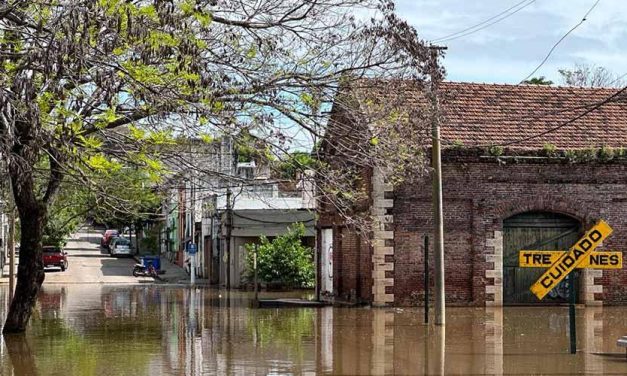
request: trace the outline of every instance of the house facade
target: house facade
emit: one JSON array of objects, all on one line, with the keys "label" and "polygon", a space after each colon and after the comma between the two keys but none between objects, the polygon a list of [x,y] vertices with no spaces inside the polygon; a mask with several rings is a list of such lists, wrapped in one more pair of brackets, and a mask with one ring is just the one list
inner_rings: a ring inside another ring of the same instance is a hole
[{"label": "house facade", "polygon": [[[262,235],[270,239],[286,233],[291,225],[301,222],[305,227],[305,235],[302,242],[314,249],[315,236],[313,184],[306,178],[302,178],[294,191],[281,190],[280,184],[269,179],[263,179],[259,182],[237,187],[230,187],[205,199],[202,223],[202,242],[205,246],[205,266],[212,271],[212,281],[223,286],[239,288],[246,283],[245,279],[247,244],[258,244]],[[227,206],[227,198],[231,200]]]},{"label": "house facade", "polygon": [[[627,252],[627,156],[623,148],[627,146],[627,105],[616,89],[589,89],[527,85],[523,86],[458,83],[444,83],[441,88],[443,120],[441,125],[444,148],[442,154],[446,303],[450,304],[483,306],[557,304],[567,301],[568,291],[561,284],[540,302],[528,289],[545,269],[518,267],[518,252],[524,249],[567,250],[585,231],[600,219],[607,221],[615,231],[599,249]],[[425,300],[425,256],[432,276],[433,252],[425,252],[425,236],[433,243],[433,222],[431,176],[427,175],[393,186],[384,181],[375,167],[367,172],[370,203],[368,210],[374,224],[372,233],[361,234],[349,228],[337,213],[321,208],[317,231],[320,238],[318,252],[322,299],[359,302],[377,305],[423,305]],[[576,300],[588,305],[627,303],[627,272],[621,269],[581,269],[576,272]]]},{"label": "house facade", "polygon": [[304,176],[294,184],[287,184],[271,177],[268,166],[258,165],[253,161],[240,162],[231,137],[225,137],[207,145],[199,144],[187,160],[194,160],[194,166],[179,167],[177,175],[172,178],[173,187],[162,205],[162,217],[164,221],[161,234],[161,253],[177,264],[189,270],[190,265],[186,245],[191,242],[197,244],[196,265],[196,275],[218,285],[239,288],[244,284],[243,276],[245,271],[246,244],[259,242],[260,235],[270,238],[286,233],[290,225],[299,222],[305,224],[306,234],[304,242],[313,248],[315,234],[313,185],[309,177]]}]

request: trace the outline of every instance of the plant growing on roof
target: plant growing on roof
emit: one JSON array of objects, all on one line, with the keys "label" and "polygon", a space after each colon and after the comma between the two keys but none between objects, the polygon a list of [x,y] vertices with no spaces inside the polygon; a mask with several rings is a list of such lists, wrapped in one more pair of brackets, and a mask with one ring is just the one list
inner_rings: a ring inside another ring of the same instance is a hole
[{"label": "plant growing on roof", "polygon": [[497,156],[495,157],[502,156],[504,153],[504,148],[501,146],[497,145],[493,145],[488,148],[488,153],[492,156]]},{"label": "plant growing on roof", "polygon": [[615,155],[615,151],[612,147],[606,146],[605,145],[600,148],[598,152],[598,156],[601,161],[606,162],[611,160],[614,159]]},{"label": "plant growing on roof", "polygon": [[542,149],[544,153],[547,157],[555,157],[557,154],[557,150],[555,145],[547,142],[543,144],[543,149]]}]

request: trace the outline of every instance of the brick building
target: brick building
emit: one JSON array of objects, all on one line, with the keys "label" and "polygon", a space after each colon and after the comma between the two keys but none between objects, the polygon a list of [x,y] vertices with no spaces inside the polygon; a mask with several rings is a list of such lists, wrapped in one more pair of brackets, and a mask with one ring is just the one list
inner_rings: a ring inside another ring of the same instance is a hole
[{"label": "brick building", "polygon": [[[523,249],[567,249],[589,227],[599,219],[605,219],[615,230],[600,249],[627,251],[627,154],[623,149],[627,144],[627,104],[622,92],[616,89],[574,88],[527,85],[522,86],[462,83],[442,83],[443,194],[444,202],[446,304],[472,305],[535,304],[541,303],[527,289],[544,270],[518,268],[518,250]],[[370,199],[367,211],[374,220],[374,230],[366,236],[347,227],[341,217],[322,205],[318,225],[319,252],[318,263],[321,298],[384,305],[420,305],[424,300],[424,236],[432,236],[431,176],[426,176],[394,187],[381,180],[377,170],[364,171]],[[623,270],[602,270],[582,269],[576,273],[577,301],[590,305],[627,303],[627,272]],[[559,285],[541,304],[565,302],[568,293]],[[415,89],[409,105],[419,105],[424,95]],[[328,138],[331,145],[340,143]],[[341,117],[337,110],[333,116]]]}]

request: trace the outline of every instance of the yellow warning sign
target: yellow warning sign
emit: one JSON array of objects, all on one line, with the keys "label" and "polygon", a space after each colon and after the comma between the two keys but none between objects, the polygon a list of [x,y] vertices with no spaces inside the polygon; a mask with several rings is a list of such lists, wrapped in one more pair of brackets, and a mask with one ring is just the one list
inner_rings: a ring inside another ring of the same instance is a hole
[{"label": "yellow warning sign", "polygon": [[[575,267],[578,269],[586,268],[599,269],[621,269],[623,264],[623,254],[619,251],[594,251],[584,258],[582,262]],[[560,258],[566,251],[544,250],[523,250],[519,252],[519,267],[536,268],[548,268]]]},{"label": "yellow warning sign", "polygon": [[605,221],[601,220],[594,226],[572,247],[553,263],[549,269],[531,286],[530,290],[541,300],[561,281],[577,266],[588,257],[601,242],[611,234],[612,228]]}]

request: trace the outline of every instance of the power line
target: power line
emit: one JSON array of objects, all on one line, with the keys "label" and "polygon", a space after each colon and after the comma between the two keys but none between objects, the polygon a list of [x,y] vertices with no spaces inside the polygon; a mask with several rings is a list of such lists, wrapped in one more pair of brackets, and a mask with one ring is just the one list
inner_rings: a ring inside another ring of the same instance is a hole
[{"label": "power line", "polygon": [[501,21],[517,13],[528,6],[535,2],[537,0],[523,0],[509,8],[477,24],[454,33],[449,34],[439,38],[432,41],[435,43],[439,43],[452,40],[466,36],[484,29]]},{"label": "power line", "polygon": [[[536,68],[518,83],[512,86],[509,90],[499,93],[493,98],[490,100],[493,102],[497,101],[505,95],[512,93],[515,89],[524,83],[543,66],[558,46],[564,40],[575,30],[585,22],[590,14],[599,3],[601,0],[596,0],[594,4],[589,8],[580,21],[565,33],[552,47],[544,58]],[[585,111],[583,114],[565,122],[554,129],[554,131],[584,116],[600,107],[601,106],[596,105]],[[552,129],[541,133],[535,136],[531,136],[527,138],[513,142],[504,144],[498,144],[486,145],[489,146],[505,146],[521,142],[544,135],[553,131]],[[615,98],[616,93],[609,97],[610,98]],[[601,105],[607,103],[607,102],[601,100]]]},{"label": "power line", "polygon": [[[596,104],[582,113],[570,119],[563,122],[558,125],[540,133],[517,140],[496,145],[487,145],[490,146],[507,146],[524,142],[553,132],[584,117],[590,113],[596,110],[605,104],[610,102],[624,92],[627,88],[627,86],[601,101]],[[546,62],[554,51],[559,45],[564,40],[575,30],[585,22],[590,14],[595,8],[599,4],[600,0],[596,0],[594,4],[587,11],[579,22],[570,29],[554,44],[545,57],[535,69],[517,84],[512,87],[509,91],[499,94],[497,99],[506,94],[511,93],[514,89],[522,84],[540,69]]]},{"label": "power line", "polygon": [[313,222],[315,219],[288,221],[273,221],[263,220],[245,216],[238,213],[234,211],[233,215],[242,219],[250,220],[250,221],[269,224],[290,224],[299,222],[304,223]]},{"label": "power line", "polygon": [[[598,105],[599,102],[592,102],[579,105],[561,108],[556,110],[545,111],[541,113],[534,113],[530,115],[525,115],[515,120],[525,123],[529,123],[533,121],[560,114],[567,112],[573,112],[579,110],[586,110],[592,108],[594,111],[594,107]],[[511,121],[512,119],[509,114],[504,114],[500,118],[492,119],[491,122],[496,122]],[[442,137],[440,139],[450,144],[454,143],[455,139],[451,139]],[[504,94],[499,92],[498,96],[499,96],[513,92],[513,89],[509,89]],[[484,124],[474,122],[467,125],[478,126]],[[491,144],[483,146],[500,146],[500,144]],[[514,88],[520,86],[514,84]],[[626,72],[623,76],[627,76]],[[476,146],[482,146],[481,144]]]},{"label": "power line", "polygon": [[618,76],[612,81],[606,86],[611,87],[615,84],[619,82],[624,78],[627,76],[627,73],[625,73],[623,74]]},{"label": "power line", "polygon": [[548,53],[537,67],[519,83],[523,83],[539,70],[546,62],[561,42],[586,21],[588,16],[597,5],[599,4],[600,0],[597,0],[589,9],[585,14],[581,20],[575,25],[556,42],[549,51]]},{"label": "power line", "polygon": [[504,143],[499,144],[485,145],[486,146],[509,146],[515,144],[521,143],[556,131],[584,117],[608,103],[612,102],[623,93],[627,90],[627,85],[612,95],[597,103],[597,104],[571,119],[565,121],[556,126],[542,132],[520,139]]}]

